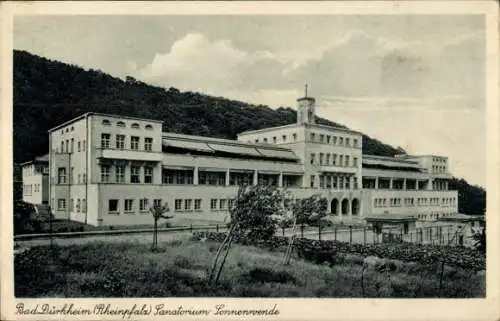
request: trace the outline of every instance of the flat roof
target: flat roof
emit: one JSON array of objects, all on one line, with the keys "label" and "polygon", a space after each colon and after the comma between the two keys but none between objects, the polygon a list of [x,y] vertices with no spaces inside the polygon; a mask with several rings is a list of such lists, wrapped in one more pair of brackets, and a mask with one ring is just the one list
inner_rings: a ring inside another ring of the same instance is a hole
[{"label": "flat roof", "polygon": [[417,219],[416,217],[407,215],[387,214],[388,215],[375,216],[365,217],[365,220],[370,221],[391,222],[399,222],[412,221],[416,221]]},{"label": "flat roof", "polygon": [[484,216],[482,215],[468,215],[459,213],[454,215],[445,217],[439,217],[438,220],[441,221],[453,221],[458,222],[477,221],[482,221],[484,220]]},{"label": "flat roof", "polygon": [[385,156],[372,155],[368,154],[363,154],[363,161],[365,160],[369,161],[370,159],[382,161],[389,161],[401,163],[405,163],[413,165],[417,165],[419,164],[418,161],[403,159],[395,157]]},{"label": "flat roof", "polygon": [[146,121],[159,123],[163,123],[163,121],[159,120],[135,117],[131,116],[127,116],[112,114],[101,113],[91,112],[87,112],[61,124],[48,130],[49,134],[50,133],[62,127],[64,127],[79,120],[83,119],[89,116],[98,116],[109,117],[125,119],[142,121]]},{"label": "flat roof", "polygon": [[292,123],[294,124],[289,124],[280,126],[263,128],[261,129],[244,131],[240,133],[238,133],[238,136],[243,135],[258,133],[263,133],[269,131],[277,130],[286,128],[297,127],[314,127],[324,129],[334,130],[346,132],[356,134],[362,135],[362,133],[357,131],[342,127],[324,125],[320,124],[302,124]]},{"label": "flat roof", "polygon": [[182,134],[167,132],[162,132],[162,138],[168,138],[181,139],[201,142],[212,143],[223,143],[229,145],[245,147],[255,147],[275,150],[284,151],[291,151],[291,149],[271,144],[248,143],[235,140],[210,137],[192,135]]},{"label": "flat roof", "polygon": [[49,161],[49,154],[43,154],[45,155],[38,156],[34,158],[34,159],[27,162],[26,162],[19,164],[19,166],[23,166],[34,163],[48,163]]}]

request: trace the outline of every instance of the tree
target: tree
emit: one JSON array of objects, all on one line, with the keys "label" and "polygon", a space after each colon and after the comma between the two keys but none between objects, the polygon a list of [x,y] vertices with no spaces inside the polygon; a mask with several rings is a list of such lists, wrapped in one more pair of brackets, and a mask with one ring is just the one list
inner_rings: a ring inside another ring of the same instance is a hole
[{"label": "tree", "polygon": [[486,253],[486,229],[486,225],[484,224],[481,229],[474,231],[474,233],[472,237],[474,241],[474,247],[479,251],[483,253]]},{"label": "tree", "polygon": [[293,207],[293,219],[292,234],[286,253],[285,251],[284,264],[286,265],[290,263],[291,255],[295,238],[295,230],[297,225],[303,226],[306,224],[311,225],[320,224],[322,219],[328,214],[326,214],[328,203],[326,199],[317,194],[307,198],[296,201]]},{"label": "tree", "polygon": [[229,225],[230,229],[225,238],[219,247],[209,274],[208,283],[216,285],[220,277],[232,243],[235,237],[247,239],[268,239],[274,235],[281,217],[284,211],[283,204],[284,196],[283,192],[274,187],[261,185],[254,186],[240,186],[233,206],[229,209],[231,220]]},{"label": "tree", "polygon": [[174,216],[170,216],[164,215],[170,211],[170,209],[167,202],[163,205],[159,204],[156,204],[148,209],[152,213],[154,221],[153,237],[153,241],[151,250],[154,252],[157,251],[158,247],[158,221],[163,218],[164,219],[170,219]]}]

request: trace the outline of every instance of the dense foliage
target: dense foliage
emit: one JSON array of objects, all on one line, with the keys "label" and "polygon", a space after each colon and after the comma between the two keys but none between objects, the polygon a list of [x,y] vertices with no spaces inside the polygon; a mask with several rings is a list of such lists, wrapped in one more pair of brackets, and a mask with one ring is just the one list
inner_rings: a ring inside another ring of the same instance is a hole
[{"label": "dense foliage", "polygon": [[465,214],[471,214],[475,215],[480,214],[480,215],[485,214],[486,206],[486,190],[479,186],[473,186],[467,183],[464,179],[460,179],[454,178],[449,183],[449,189],[458,191],[458,212]]},{"label": "dense foliage", "polygon": [[327,214],[328,203],[327,199],[315,194],[308,198],[304,198],[299,201],[295,203],[293,209],[294,215],[297,219],[297,225],[303,225],[305,224],[310,225],[315,225],[324,218]]},{"label": "dense foliage", "polygon": [[[321,241],[304,238],[295,240],[294,249],[299,257],[318,263],[328,262],[329,263],[335,263],[338,254],[355,254],[365,256],[375,256],[383,258],[399,260],[409,262],[418,262],[427,264],[438,263],[445,260],[447,265],[473,270],[484,270],[486,266],[485,257],[484,253],[476,250],[462,247],[448,247],[433,245],[424,245],[412,243],[387,243],[365,244],[349,243],[327,240]],[[245,245],[251,245],[265,248],[269,250],[274,250],[281,249],[288,245],[289,238],[279,236],[275,236],[268,240],[252,240],[240,238],[233,241]],[[225,233],[207,232],[195,232],[192,239],[199,239],[204,238],[219,242],[225,237]]]},{"label": "dense foliage", "polygon": [[267,239],[275,234],[278,222],[284,211],[283,206],[283,202],[284,196],[282,191],[275,187],[263,185],[257,185],[253,186],[241,186],[233,206],[230,210],[231,222],[236,223],[235,233],[241,237],[256,239]]},{"label": "dense foliage", "polygon": [[[263,105],[253,105],[220,97],[214,97],[195,92],[181,92],[172,86],[168,89],[153,86],[131,79],[123,80],[109,75],[97,70],[86,70],[74,65],[70,65],[40,57],[27,52],[15,50],[13,56],[13,71],[14,107],[13,114],[14,162],[19,163],[31,160],[36,156],[48,153],[48,139],[47,130],[86,112],[98,112],[156,119],[163,120],[163,131],[233,139],[242,131],[289,124],[296,121],[296,111],[289,107],[281,107],[275,110]],[[454,180],[451,186],[459,190],[459,208],[461,213],[483,214],[485,207],[485,191],[462,180]],[[364,135],[363,140],[363,153],[384,156],[391,156],[405,151],[390,146]],[[344,127],[344,126],[318,117],[317,122],[321,124]]]}]

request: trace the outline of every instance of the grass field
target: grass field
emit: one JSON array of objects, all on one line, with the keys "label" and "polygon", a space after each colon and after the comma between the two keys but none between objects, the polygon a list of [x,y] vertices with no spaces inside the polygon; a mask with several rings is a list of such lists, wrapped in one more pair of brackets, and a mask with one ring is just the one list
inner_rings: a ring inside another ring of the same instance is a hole
[{"label": "grass field", "polygon": [[[128,243],[114,244],[96,242],[83,245],[55,246],[53,250],[46,246],[38,246],[15,257],[15,297],[199,297],[208,296],[231,297],[419,297],[439,297],[438,282],[440,267],[396,261],[396,269],[388,274],[369,270],[364,273],[364,291],[361,284],[361,274],[363,257],[350,255],[342,257],[338,264],[332,266],[315,264],[296,259],[288,266],[284,267],[281,263],[283,252],[271,252],[253,247],[234,245],[228,258],[219,285],[215,287],[206,285],[206,273],[213,260],[218,244],[209,242],[205,243],[185,240],[160,244],[164,252],[151,254],[148,244]],[[485,297],[485,275],[446,266],[443,276],[442,297]]]}]

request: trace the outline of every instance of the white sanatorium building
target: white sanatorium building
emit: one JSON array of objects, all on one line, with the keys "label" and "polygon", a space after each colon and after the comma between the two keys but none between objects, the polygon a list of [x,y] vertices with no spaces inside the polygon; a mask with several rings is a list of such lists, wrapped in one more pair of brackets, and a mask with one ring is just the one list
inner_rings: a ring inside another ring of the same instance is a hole
[{"label": "white sanatorium building", "polygon": [[[354,221],[376,216],[412,216],[421,220],[434,220],[440,217],[457,214],[457,191],[448,191],[449,174],[446,157],[398,155],[394,157],[381,157],[362,154],[362,134],[348,129],[315,124],[315,99],[308,96],[298,99],[297,123],[288,125],[239,133],[237,141],[162,132],[162,121],[93,113],[88,113],[51,129],[49,141],[48,172],[42,166],[32,172],[32,163],[26,164],[23,173],[25,202],[50,203],[57,218],[67,218],[96,226],[113,225],[151,224],[148,208],[155,203],[168,202],[175,216],[198,221],[227,221],[229,208],[240,184],[268,184],[288,189],[296,199],[305,198],[318,193],[328,200],[328,210],[333,220]],[[28,197],[29,186],[35,179],[40,197]],[[44,178],[51,178],[44,184]]]}]

